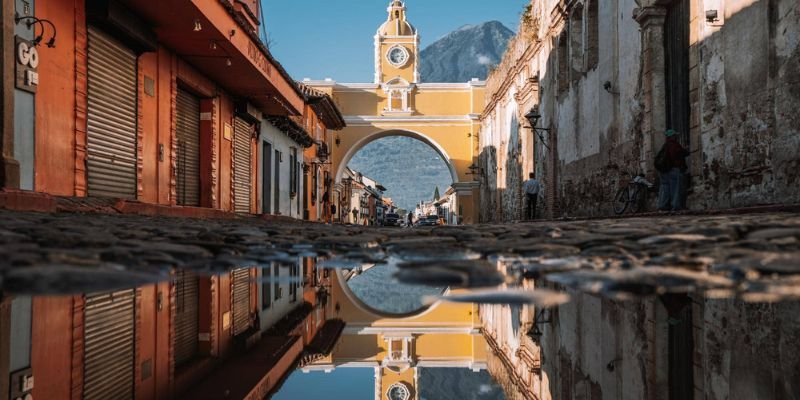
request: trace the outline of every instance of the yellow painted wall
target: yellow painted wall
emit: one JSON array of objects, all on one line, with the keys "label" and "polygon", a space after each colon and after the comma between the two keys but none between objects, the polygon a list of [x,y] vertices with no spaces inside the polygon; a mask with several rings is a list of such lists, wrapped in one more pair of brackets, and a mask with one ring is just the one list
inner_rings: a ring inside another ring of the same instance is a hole
[{"label": "yellow painted wall", "polygon": [[474,336],[466,334],[430,334],[426,335],[420,335],[416,340],[416,352],[420,360],[431,360],[461,358],[468,359],[472,359],[474,351]]},{"label": "yellow painted wall", "polygon": [[333,363],[341,363],[361,361],[379,361],[384,359],[386,355],[386,345],[382,338],[377,335],[342,335],[336,345],[332,354]]},{"label": "yellow painted wall", "polygon": [[413,101],[410,102],[418,115],[435,116],[466,115],[472,113],[470,91],[463,90],[459,91],[431,90],[418,89],[413,96]]}]

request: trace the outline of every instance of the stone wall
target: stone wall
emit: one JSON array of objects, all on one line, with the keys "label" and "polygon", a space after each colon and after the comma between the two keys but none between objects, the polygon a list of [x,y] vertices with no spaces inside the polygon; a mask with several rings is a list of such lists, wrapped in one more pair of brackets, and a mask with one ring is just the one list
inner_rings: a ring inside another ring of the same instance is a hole
[{"label": "stone wall", "polygon": [[694,175],[700,177],[692,201],[708,207],[736,207],[756,204],[797,202],[800,196],[800,115],[795,111],[800,109],[800,6],[796,0],[728,1],[721,21],[715,26],[706,25],[700,32],[700,70],[698,119],[701,129],[697,144],[703,151],[692,158]]},{"label": "stone wall", "polygon": [[[502,61],[487,82],[487,104],[481,140],[482,149],[496,142],[498,168],[503,168],[510,161],[503,147],[509,130],[500,121],[510,98],[515,99],[521,116],[535,106],[542,116],[538,126],[550,129],[549,135],[532,135],[526,121],[520,125],[523,139],[533,140],[517,161],[524,175],[535,169],[548,190],[544,206],[552,216],[595,216],[612,214],[611,202],[616,191],[638,173],[644,173],[651,182],[659,179],[652,160],[663,142],[665,129],[676,124],[669,121],[667,52],[664,43],[672,2],[659,0],[544,0],[532,2],[523,19],[528,28],[520,30]],[[713,209],[799,202],[800,192],[800,115],[794,111],[800,108],[800,5],[794,0],[690,0],[687,12],[689,35],[687,46],[688,124],[681,138],[692,153],[688,160],[691,179],[687,205],[693,209]],[[520,205],[509,198],[496,206],[513,215]],[[717,8],[718,21],[706,21],[705,11]],[[656,195],[650,195],[648,208],[654,209]],[[535,89],[525,88],[530,81],[535,81]]]},{"label": "stone wall", "polygon": [[519,33],[508,43],[508,49],[499,65],[495,66],[487,80],[485,112],[481,116],[482,127],[479,139],[480,153],[479,160],[482,166],[481,209],[481,221],[488,222],[502,221],[509,222],[523,219],[526,204],[522,190],[522,185],[530,172],[537,172],[535,160],[535,144],[532,131],[524,116],[538,101],[538,80],[531,67],[531,61],[536,54],[539,43],[537,39],[538,29],[536,25],[537,21],[530,18],[537,6],[538,1],[532,1],[522,18]]}]

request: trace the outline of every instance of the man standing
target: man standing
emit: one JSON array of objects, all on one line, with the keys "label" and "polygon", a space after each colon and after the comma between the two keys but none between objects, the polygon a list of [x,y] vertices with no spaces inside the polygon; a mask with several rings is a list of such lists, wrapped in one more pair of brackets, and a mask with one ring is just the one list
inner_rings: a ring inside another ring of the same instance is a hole
[{"label": "man standing", "polygon": [[685,201],[684,197],[685,189],[684,176],[687,166],[685,158],[690,154],[678,141],[678,132],[670,129],[665,132],[666,137],[666,141],[662,149],[659,153],[663,153],[662,160],[658,160],[657,168],[660,172],[660,189],[658,205],[659,210],[664,211],[678,211],[685,208]]},{"label": "man standing", "polygon": [[536,213],[538,196],[540,191],[540,185],[539,181],[535,177],[535,173],[529,173],[529,179],[523,183],[523,191],[525,192],[527,200],[527,206],[526,219],[531,220],[536,218]]}]

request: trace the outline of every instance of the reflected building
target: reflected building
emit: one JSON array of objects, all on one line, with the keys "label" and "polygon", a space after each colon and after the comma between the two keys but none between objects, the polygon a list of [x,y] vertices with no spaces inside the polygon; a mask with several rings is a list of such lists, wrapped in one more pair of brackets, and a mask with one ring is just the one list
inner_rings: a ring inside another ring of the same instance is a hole
[{"label": "reflected building", "polygon": [[370,306],[356,297],[345,282],[345,273],[331,273],[330,298],[327,314],[348,322],[338,341],[328,354],[300,365],[301,372],[331,372],[338,368],[370,368],[374,370],[375,399],[420,399],[420,394],[426,390],[422,385],[427,370],[437,369],[485,371],[487,367],[487,345],[482,335],[476,305],[437,303],[427,308],[401,316],[388,314]]},{"label": "reflected building", "polygon": [[218,275],[198,275],[185,270],[175,270],[167,281],[127,289],[61,296],[3,296],[0,305],[0,369],[3,375],[0,399],[11,398],[66,399],[73,398],[94,399],[239,398],[268,393],[293,367],[307,345],[311,343],[326,317],[324,308],[316,302],[314,262],[299,260],[295,263],[273,264],[264,268],[242,268]]}]

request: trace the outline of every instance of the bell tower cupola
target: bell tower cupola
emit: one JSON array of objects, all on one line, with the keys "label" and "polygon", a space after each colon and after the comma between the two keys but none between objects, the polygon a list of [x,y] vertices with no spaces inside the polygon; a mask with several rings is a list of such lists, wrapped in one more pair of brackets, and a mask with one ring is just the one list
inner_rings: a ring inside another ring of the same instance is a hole
[{"label": "bell tower cupola", "polygon": [[419,58],[419,37],[415,27],[407,19],[405,2],[400,0],[392,0],[387,9],[388,16],[386,21],[380,26],[375,37],[375,83],[380,84],[399,79],[406,82],[413,83],[419,82],[418,62]]}]

